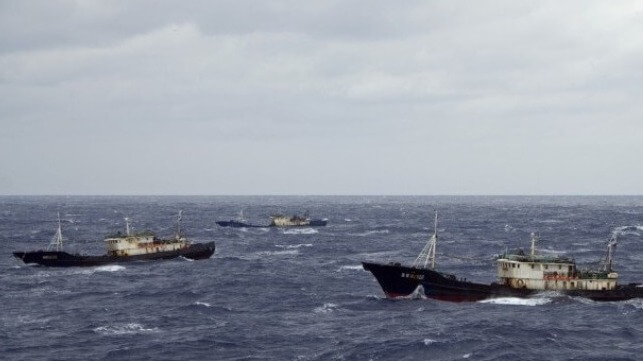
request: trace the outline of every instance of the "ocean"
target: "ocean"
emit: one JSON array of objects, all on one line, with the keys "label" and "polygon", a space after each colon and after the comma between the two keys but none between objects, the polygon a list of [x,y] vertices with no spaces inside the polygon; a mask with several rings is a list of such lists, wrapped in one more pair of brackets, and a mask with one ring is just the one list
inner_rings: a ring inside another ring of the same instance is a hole
[{"label": "ocean", "polygon": [[[434,209],[439,212],[438,269],[478,282],[493,282],[496,274],[494,257],[506,250],[529,249],[532,231],[540,236],[539,252],[574,257],[579,265],[594,266],[604,256],[608,238],[618,235],[615,266],[623,283],[643,281],[643,197],[619,197],[381,196],[328,197],[314,196],[182,197],[178,196],[104,197],[0,196],[0,310],[0,359],[13,360],[519,360],[643,360],[643,300],[601,303],[547,292],[527,299],[508,298],[472,303],[451,303],[415,298],[387,300],[373,276],[361,268],[361,261],[412,263],[433,232]],[[185,234],[194,242],[216,241],[216,253],[211,259],[196,261],[180,259],[82,268],[51,268],[23,265],[10,252],[46,248],[57,227],[57,211],[61,214],[66,251],[97,255],[105,253],[104,236],[125,229],[124,217],[130,217],[134,231],[152,230],[161,236],[173,236],[177,212],[182,209]],[[240,210],[251,223],[267,224],[272,213],[309,213],[314,218],[329,218],[327,227],[282,229],[260,228],[236,229],[218,227],[214,221],[234,219]]]}]

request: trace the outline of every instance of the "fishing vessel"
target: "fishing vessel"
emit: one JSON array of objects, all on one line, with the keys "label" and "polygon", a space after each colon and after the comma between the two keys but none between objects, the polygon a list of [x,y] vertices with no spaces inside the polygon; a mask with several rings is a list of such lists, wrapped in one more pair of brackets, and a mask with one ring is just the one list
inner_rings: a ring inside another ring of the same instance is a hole
[{"label": "fishing vessel", "polygon": [[252,223],[248,223],[247,219],[246,221],[243,215],[243,211],[240,211],[238,216],[237,219],[232,219],[228,221],[216,221],[215,223],[220,226],[222,227],[243,228],[255,228],[266,227],[266,226],[251,224]]},{"label": "fishing vessel", "polygon": [[326,219],[312,219],[306,214],[303,216],[295,215],[291,216],[287,216],[282,214],[276,214],[271,216],[271,220],[270,227],[283,227],[322,226],[326,226],[329,221]]},{"label": "fishing vessel", "polygon": [[180,256],[194,260],[211,258],[215,251],[215,242],[193,243],[183,236],[181,229],[182,212],[179,212],[177,223],[177,232],[175,237],[170,239],[161,239],[151,232],[132,233],[130,228],[129,219],[125,217],[126,229],[126,234],[119,233],[107,237],[105,240],[107,251],[105,255],[96,256],[90,255],[71,254],[63,250],[63,240],[60,216],[58,218],[58,227],[55,235],[46,250],[42,250],[23,252],[13,252],[13,255],[28,264],[39,264],[44,266],[61,267],[86,266],[95,266],[116,263],[176,258]]},{"label": "fishing vessel", "polygon": [[472,282],[454,275],[436,270],[436,248],[438,237],[436,212],[434,234],[411,266],[404,266],[399,263],[386,264],[371,262],[362,262],[363,268],[373,274],[388,298],[395,298],[409,296],[418,291],[428,298],[453,302],[474,301],[502,297],[527,297],[542,291],[554,291],[571,296],[583,297],[598,301],[618,301],[643,297],[643,289],[638,283],[618,284],[618,274],[613,268],[613,256],[617,241],[615,237],[609,240],[602,268],[598,270],[582,271],[578,269],[574,259],[567,257],[537,255],[536,250],[537,236],[532,234],[530,255],[518,250],[515,254],[504,253],[497,257],[498,282],[486,284]]},{"label": "fishing vessel", "polygon": [[275,214],[270,217],[270,223],[267,225],[260,225],[248,223],[243,217],[241,212],[240,215],[236,220],[222,221],[215,221],[216,224],[223,227],[243,228],[262,227],[260,228],[269,227],[278,227],[282,228],[287,227],[309,227],[326,226],[328,222],[328,219],[311,219],[307,214],[307,213],[302,216],[298,215],[288,216],[281,214]]}]

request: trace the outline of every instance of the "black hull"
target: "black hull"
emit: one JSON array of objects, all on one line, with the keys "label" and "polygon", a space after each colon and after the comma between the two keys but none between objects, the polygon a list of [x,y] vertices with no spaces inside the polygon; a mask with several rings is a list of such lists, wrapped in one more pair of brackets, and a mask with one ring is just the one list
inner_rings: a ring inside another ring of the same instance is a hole
[{"label": "black hull", "polygon": [[326,226],[328,224],[328,220],[324,219],[314,219],[316,220],[311,220],[308,226],[318,227],[322,226]]},{"label": "black hull", "polygon": [[[388,298],[410,296],[421,284],[425,297],[444,301],[459,302],[473,302],[492,298],[509,297],[517,297],[524,298],[535,294],[541,291],[523,288],[519,289],[493,283],[488,285],[471,282],[456,278],[455,276],[425,269],[419,269],[402,266],[398,264],[383,264],[362,262],[364,269],[370,271],[375,277]],[[621,301],[636,298],[643,298],[643,288],[633,285],[621,286],[613,290],[590,291],[586,290],[558,290],[558,292],[574,297],[582,297],[597,301]]]},{"label": "black hull", "polygon": [[215,242],[192,244],[183,249],[174,251],[150,253],[149,254],[128,256],[91,256],[72,254],[66,252],[50,251],[14,252],[13,255],[18,258],[23,260],[26,264],[36,264],[53,267],[86,267],[137,261],[144,261],[168,259],[183,257],[195,260],[211,258],[215,251]]},{"label": "black hull", "polygon": [[233,220],[229,221],[216,221],[215,223],[220,226],[222,227],[243,228],[260,228],[269,227],[267,226],[259,225],[255,225],[242,222]]}]

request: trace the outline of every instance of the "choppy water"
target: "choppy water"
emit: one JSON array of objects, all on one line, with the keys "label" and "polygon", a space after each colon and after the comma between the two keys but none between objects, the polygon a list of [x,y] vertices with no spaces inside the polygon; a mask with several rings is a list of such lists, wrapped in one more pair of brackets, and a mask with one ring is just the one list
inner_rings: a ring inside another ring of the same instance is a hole
[{"label": "choppy water", "polygon": [[[640,360],[643,349],[643,300],[603,304],[548,293],[526,300],[506,298],[477,303],[457,304],[413,298],[387,301],[373,277],[359,267],[362,260],[412,262],[432,232],[432,209],[440,210],[440,253],[470,257],[474,260],[439,258],[439,268],[477,281],[490,282],[496,277],[492,256],[508,248],[529,247],[530,232],[540,232],[542,251],[575,256],[579,264],[595,262],[603,255],[607,238],[617,230],[620,234],[615,263],[624,281],[643,281],[643,197],[0,197],[0,240],[3,244],[0,260],[0,359],[15,360],[400,360]],[[12,258],[10,251],[41,248],[54,236],[56,212],[61,211],[67,250],[98,254],[104,253],[102,237],[124,227],[123,216],[133,218],[135,230],[152,229],[165,236],[172,235],[177,210],[184,209],[184,229],[194,241],[216,240],[218,249],[212,260],[198,261],[178,260],[87,268],[61,269],[26,266]],[[213,222],[233,218],[242,208],[247,219],[262,224],[271,213],[309,211],[313,216],[330,218],[329,227],[294,229],[224,229]]]}]

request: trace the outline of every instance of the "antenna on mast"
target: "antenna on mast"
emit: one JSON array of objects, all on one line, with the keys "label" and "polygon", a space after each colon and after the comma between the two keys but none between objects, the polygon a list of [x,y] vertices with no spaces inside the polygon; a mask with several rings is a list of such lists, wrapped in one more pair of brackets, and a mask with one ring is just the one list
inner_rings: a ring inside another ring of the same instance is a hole
[{"label": "antenna on mast", "polygon": [[532,232],[531,235],[531,257],[534,257],[535,255],[535,244],[538,240],[538,235],[537,237],[536,233]]},{"label": "antenna on mast", "polygon": [[429,261],[431,261],[431,269],[435,269],[436,243],[437,243],[438,235],[437,224],[438,226],[438,214],[436,209],[435,213],[434,226],[434,234],[429,240],[416,259],[411,267],[418,268],[422,264],[422,268],[426,269],[428,265]]},{"label": "antenna on mast", "polygon": [[63,240],[61,227],[61,223],[60,212],[58,212],[58,226],[57,230],[48,247],[48,251],[49,250],[55,247],[56,252],[57,251],[62,251],[63,249]]},{"label": "antenna on mast", "polygon": [[614,237],[609,239],[608,244],[608,248],[606,257],[605,262],[604,269],[607,273],[612,271],[613,257],[615,249],[617,245],[617,237],[615,234]]},{"label": "antenna on mast", "polygon": [[182,238],[181,229],[182,212],[184,211],[180,210],[178,214],[177,223],[177,232],[176,239],[178,240]]}]

